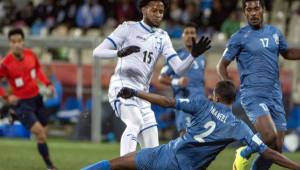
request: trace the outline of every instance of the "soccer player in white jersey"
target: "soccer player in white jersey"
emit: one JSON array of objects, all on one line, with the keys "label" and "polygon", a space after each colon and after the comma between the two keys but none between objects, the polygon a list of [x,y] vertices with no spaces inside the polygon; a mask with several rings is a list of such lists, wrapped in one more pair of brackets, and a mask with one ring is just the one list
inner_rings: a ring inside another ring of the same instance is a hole
[{"label": "soccer player in white jersey", "polygon": [[118,57],[118,61],[114,74],[111,78],[109,88],[109,101],[117,116],[126,124],[126,128],[122,135],[121,140],[120,155],[122,156],[128,153],[135,151],[138,142],[142,148],[154,147],[159,145],[157,125],[154,113],[151,109],[151,104],[145,100],[134,98],[127,100],[118,97],[117,95],[122,87],[128,87],[143,91],[148,91],[150,82],[155,64],[160,56],[164,56],[169,65],[172,67],[176,74],[180,75],[184,73],[193,62],[195,58],[210,48],[210,39],[202,37],[197,43],[193,39],[193,48],[190,56],[182,61],[178,56],[172,45],[171,41],[167,33],[163,30],[158,28],[163,18],[164,12],[167,5],[166,1],[162,0],[141,0],[139,6],[143,15],[143,20],[138,22],[125,22],[120,25],[97,47],[93,50],[93,56],[106,59]]}]

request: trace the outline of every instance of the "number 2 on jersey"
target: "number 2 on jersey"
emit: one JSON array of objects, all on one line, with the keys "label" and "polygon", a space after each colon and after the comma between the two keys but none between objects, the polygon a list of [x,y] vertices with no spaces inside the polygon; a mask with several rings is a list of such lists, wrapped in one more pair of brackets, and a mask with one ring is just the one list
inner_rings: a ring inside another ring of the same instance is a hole
[{"label": "number 2 on jersey", "polygon": [[152,60],[152,58],[153,52],[144,51],[143,53],[144,55],[143,62],[148,63],[146,64],[150,64]]},{"label": "number 2 on jersey", "polygon": [[206,129],[207,129],[206,131],[198,135],[194,136],[194,139],[200,143],[204,143],[205,142],[204,138],[208,136],[215,130],[216,124],[214,121],[210,121],[208,122],[204,125],[205,130]]}]

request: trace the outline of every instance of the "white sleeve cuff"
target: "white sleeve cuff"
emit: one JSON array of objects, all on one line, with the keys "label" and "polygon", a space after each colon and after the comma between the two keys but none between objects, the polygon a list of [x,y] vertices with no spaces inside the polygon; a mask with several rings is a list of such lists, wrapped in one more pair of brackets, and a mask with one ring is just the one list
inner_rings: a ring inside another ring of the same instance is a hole
[{"label": "white sleeve cuff", "polygon": [[169,60],[169,64],[177,75],[181,75],[185,73],[190,67],[194,60],[194,57],[190,55],[186,58],[186,59],[182,61],[178,56],[174,57]]}]

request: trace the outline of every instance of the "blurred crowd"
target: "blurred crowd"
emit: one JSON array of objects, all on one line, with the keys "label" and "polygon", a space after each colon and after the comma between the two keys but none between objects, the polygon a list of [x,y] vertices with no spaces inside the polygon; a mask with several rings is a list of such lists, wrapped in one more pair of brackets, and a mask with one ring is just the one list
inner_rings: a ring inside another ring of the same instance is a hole
[{"label": "blurred crowd", "polygon": [[[113,27],[127,20],[140,20],[140,12],[137,7],[138,5],[138,0],[0,0],[0,28],[7,26],[27,26],[32,35],[37,35],[41,34],[41,30],[45,28],[51,31],[57,27],[63,25],[70,29],[71,28],[78,28],[85,29],[94,28]],[[183,24],[191,21],[196,23],[201,27],[200,31],[208,34],[212,34],[217,31],[222,31],[228,36],[240,28],[241,12],[238,4],[239,0],[171,0],[168,10],[165,17],[166,19],[163,28],[168,31],[168,32],[172,38],[179,38],[181,34]],[[272,6],[272,0],[266,0],[267,10],[271,10]]]}]

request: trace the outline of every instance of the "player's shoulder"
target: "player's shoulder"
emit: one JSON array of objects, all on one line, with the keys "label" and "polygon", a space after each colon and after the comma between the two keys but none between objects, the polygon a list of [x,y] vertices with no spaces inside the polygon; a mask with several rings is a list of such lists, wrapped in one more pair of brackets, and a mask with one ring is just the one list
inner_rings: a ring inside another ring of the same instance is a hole
[{"label": "player's shoulder", "polygon": [[35,57],[36,57],[36,55],[34,51],[32,49],[28,48],[24,48],[24,53],[26,56]]},{"label": "player's shoulder", "polygon": [[130,26],[134,26],[139,24],[139,22],[135,21],[125,21],[121,24],[124,24]]},{"label": "player's shoulder", "polygon": [[139,25],[139,22],[133,21],[125,21],[118,26],[124,29],[126,28],[126,29],[130,30]]},{"label": "player's shoulder", "polygon": [[191,98],[194,103],[196,104],[203,103],[203,102],[207,104],[212,104],[213,102],[208,99],[205,95],[201,94],[196,94]]},{"label": "player's shoulder", "polygon": [[266,24],[265,26],[268,31],[271,32],[281,32],[278,28],[273,25],[269,24]]},{"label": "player's shoulder", "polygon": [[250,29],[249,25],[245,25],[247,26],[244,26],[241,28],[230,37],[232,38],[239,39],[243,37],[244,37],[244,35],[248,33],[250,30]]},{"label": "player's shoulder", "polygon": [[11,61],[12,61],[14,56],[13,56],[12,52],[10,52],[6,54],[1,60],[1,64],[5,64],[3,65],[11,63]]},{"label": "player's shoulder", "polygon": [[24,53],[33,54],[34,54],[33,50],[29,48],[24,48],[23,51],[24,49]]},{"label": "player's shoulder", "polygon": [[217,110],[222,113],[233,121],[234,121],[236,120],[234,115],[233,114],[232,109],[226,105],[222,103],[218,102],[213,102],[214,105]]},{"label": "player's shoulder", "polygon": [[169,36],[167,32],[164,30],[160,28],[156,28],[156,31],[160,34],[164,36]]}]

